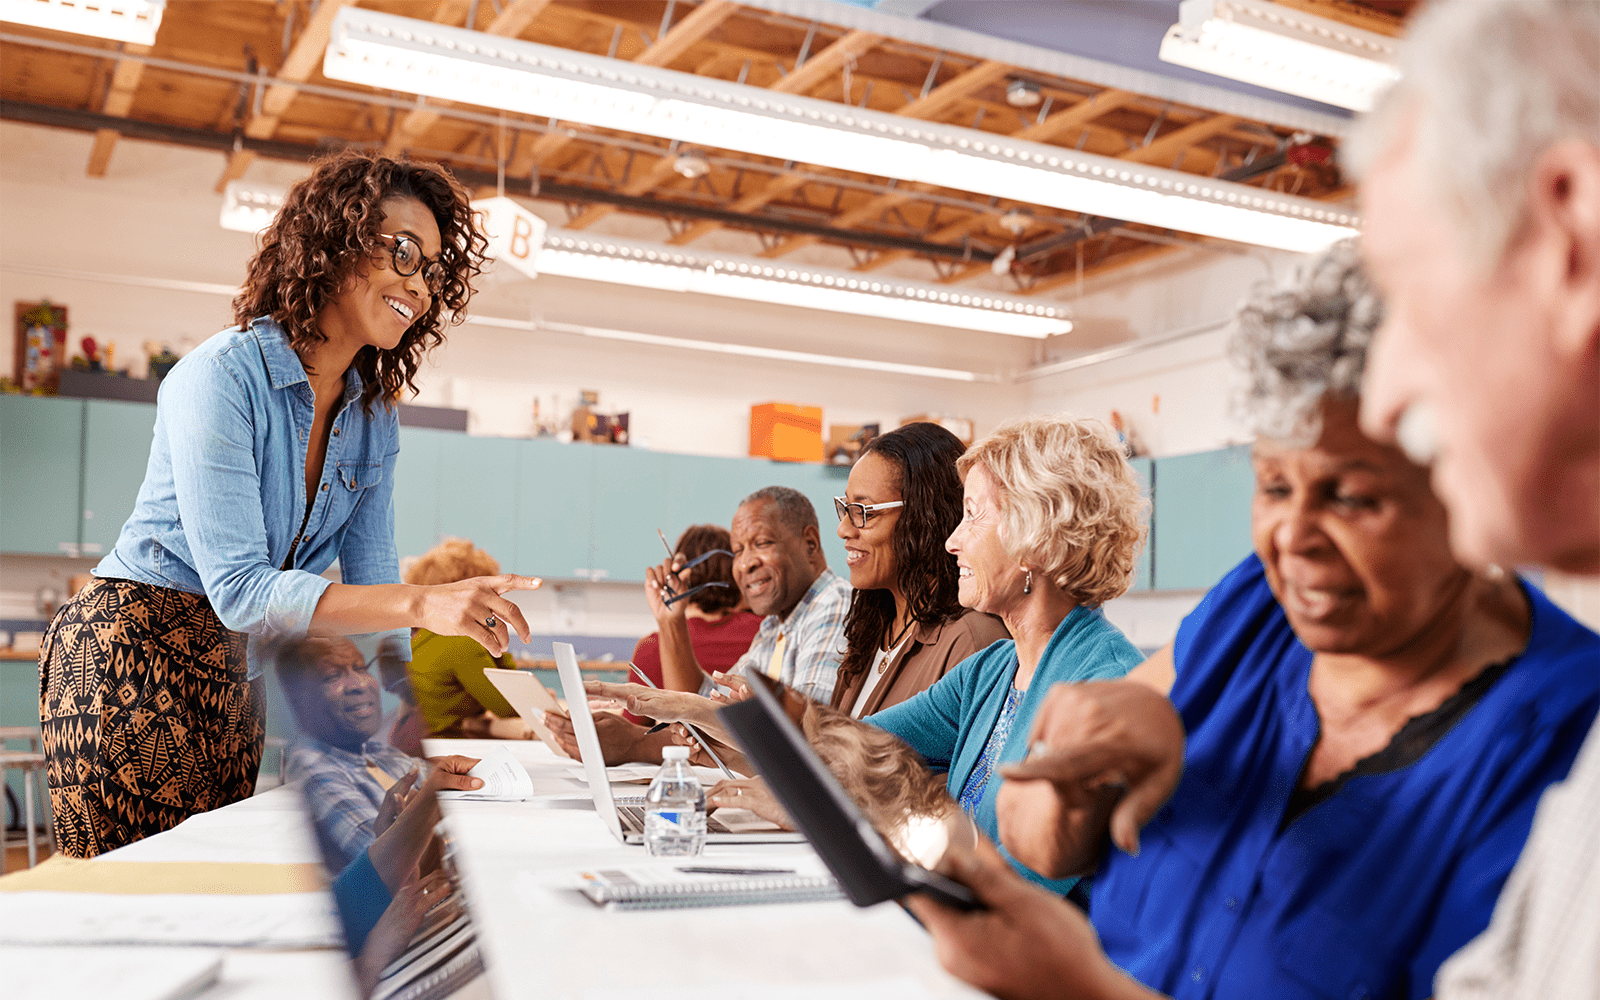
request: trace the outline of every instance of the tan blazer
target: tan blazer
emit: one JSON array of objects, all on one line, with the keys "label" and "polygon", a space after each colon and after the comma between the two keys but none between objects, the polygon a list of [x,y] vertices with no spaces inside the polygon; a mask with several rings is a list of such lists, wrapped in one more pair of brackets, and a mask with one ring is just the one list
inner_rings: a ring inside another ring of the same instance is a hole
[{"label": "tan blazer", "polygon": [[[860,715],[864,717],[908,699],[930,686],[968,657],[997,641],[1012,637],[998,617],[966,609],[960,617],[941,624],[916,624],[911,637],[885,667],[885,676],[869,697]],[[835,684],[831,705],[845,712],[851,712],[868,678],[864,672]]]}]

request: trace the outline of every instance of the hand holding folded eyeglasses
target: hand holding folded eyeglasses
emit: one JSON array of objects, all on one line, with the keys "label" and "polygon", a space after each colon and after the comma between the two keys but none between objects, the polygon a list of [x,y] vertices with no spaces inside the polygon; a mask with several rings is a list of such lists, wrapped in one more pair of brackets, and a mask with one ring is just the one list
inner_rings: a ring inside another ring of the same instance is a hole
[{"label": "hand holding folded eyeglasses", "polygon": [[646,568],[645,596],[649,607],[658,624],[664,624],[673,620],[685,618],[687,602],[674,599],[682,589],[686,559],[680,554],[675,554],[659,565]]}]

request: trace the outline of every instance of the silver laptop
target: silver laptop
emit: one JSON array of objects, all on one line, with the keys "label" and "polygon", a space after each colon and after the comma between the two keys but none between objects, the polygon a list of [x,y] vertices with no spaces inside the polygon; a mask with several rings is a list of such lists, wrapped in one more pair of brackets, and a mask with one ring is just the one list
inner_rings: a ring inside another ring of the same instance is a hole
[{"label": "silver laptop", "polygon": [[[573,645],[556,641],[553,645],[558,672],[582,758],[586,780],[590,787],[596,811],[611,833],[621,844],[643,844],[644,796],[614,797],[603,761],[602,751]],[[758,819],[738,823],[738,829],[731,828],[718,819],[720,811],[707,817],[707,843],[716,844],[805,842],[804,834],[786,831]],[[734,810],[742,819],[753,815],[744,810]]]}]

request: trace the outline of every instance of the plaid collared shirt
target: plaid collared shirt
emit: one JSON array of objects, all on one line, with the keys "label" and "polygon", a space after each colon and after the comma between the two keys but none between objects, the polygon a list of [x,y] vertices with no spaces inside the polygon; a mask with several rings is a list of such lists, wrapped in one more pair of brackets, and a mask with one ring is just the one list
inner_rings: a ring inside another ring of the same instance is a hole
[{"label": "plaid collared shirt", "polygon": [[782,639],[780,681],[826,706],[830,702],[839,664],[845,651],[844,629],[852,594],[851,585],[825,568],[787,617],[782,619],[775,615],[766,616],[749,649],[734,666],[735,672],[750,664],[766,672]]},{"label": "plaid collared shirt", "polygon": [[389,745],[376,740],[366,741],[359,755],[333,746],[303,733],[294,739],[285,752],[284,781],[302,781],[324,855],[331,871],[340,871],[375,840],[374,822],[386,789],[368,770],[369,763],[394,781],[419,768],[426,774],[426,765]]}]

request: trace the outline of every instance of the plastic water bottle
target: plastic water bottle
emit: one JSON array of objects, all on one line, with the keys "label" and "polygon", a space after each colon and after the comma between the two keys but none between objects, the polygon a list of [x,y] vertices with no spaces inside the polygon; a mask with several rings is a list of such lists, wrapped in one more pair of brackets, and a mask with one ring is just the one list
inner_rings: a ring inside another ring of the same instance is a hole
[{"label": "plastic water bottle", "polygon": [[663,765],[651,783],[645,797],[645,845],[652,856],[694,856],[700,854],[705,843],[706,827],[705,793],[688,762],[689,749],[683,745],[662,747]]}]

